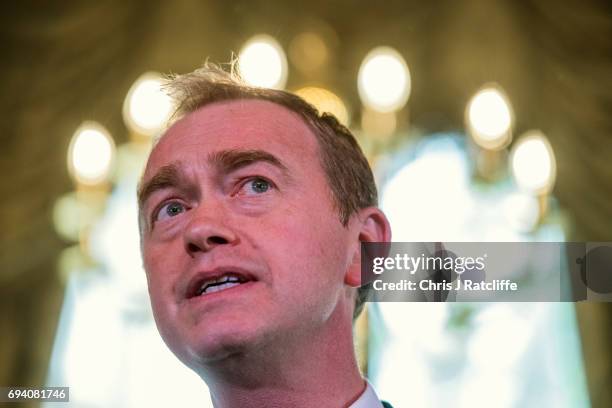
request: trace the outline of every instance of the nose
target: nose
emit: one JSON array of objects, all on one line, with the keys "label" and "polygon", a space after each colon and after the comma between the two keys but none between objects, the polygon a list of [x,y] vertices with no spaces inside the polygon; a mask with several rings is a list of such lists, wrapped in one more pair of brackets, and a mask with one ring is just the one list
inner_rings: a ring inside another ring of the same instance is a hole
[{"label": "nose", "polygon": [[213,211],[212,208],[202,208],[193,210],[193,217],[187,225],[184,231],[184,237],[185,249],[190,256],[195,256],[199,253],[208,252],[218,246],[229,245],[235,244],[238,240],[237,234],[223,219],[222,212],[218,211]]}]

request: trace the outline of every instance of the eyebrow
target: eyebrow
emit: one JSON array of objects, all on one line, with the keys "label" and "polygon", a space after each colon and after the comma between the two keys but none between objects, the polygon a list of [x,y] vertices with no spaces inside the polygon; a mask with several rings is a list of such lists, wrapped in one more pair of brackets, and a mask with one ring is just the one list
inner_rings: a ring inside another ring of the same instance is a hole
[{"label": "eyebrow", "polygon": [[[263,162],[268,163],[278,168],[288,178],[288,168],[275,156],[263,150],[253,150],[229,149],[209,154],[207,160],[216,168],[219,173],[224,174],[230,173],[239,169],[256,163]],[[154,176],[139,186],[137,195],[139,208],[142,209],[147,199],[156,191],[177,186],[185,179],[181,161],[177,161],[161,167]]]},{"label": "eyebrow", "polygon": [[147,181],[139,185],[137,195],[139,208],[142,209],[146,201],[154,192],[179,185],[184,178],[183,172],[181,170],[181,161],[177,161],[161,167],[154,176]]},{"label": "eyebrow", "polygon": [[287,167],[275,156],[263,150],[253,150],[231,149],[212,153],[208,157],[208,161],[212,163],[222,173],[229,173],[258,162],[266,162],[278,168],[286,175],[288,171]]}]

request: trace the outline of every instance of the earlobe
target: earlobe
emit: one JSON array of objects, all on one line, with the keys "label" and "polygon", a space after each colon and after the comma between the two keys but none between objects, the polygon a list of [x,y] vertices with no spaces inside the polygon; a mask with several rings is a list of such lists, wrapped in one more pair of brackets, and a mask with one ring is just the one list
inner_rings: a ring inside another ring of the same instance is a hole
[{"label": "earlobe", "polygon": [[358,229],[358,242],[355,243],[355,249],[352,262],[345,275],[345,284],[352,287],[358,287],[362,285],[361,267],[362,255],[361,243],[374,242],[391,242],[391,230],[390,225],[385,215],[379,208],[373,207],[362,208],[357,215]]},{"label": "earlobe", "polygon": [[361,277],[361,262],[360,249],[355,252],[353,260],[345,275],[344,279],[344,283],[349,286],[356,288],[362,286]]}]

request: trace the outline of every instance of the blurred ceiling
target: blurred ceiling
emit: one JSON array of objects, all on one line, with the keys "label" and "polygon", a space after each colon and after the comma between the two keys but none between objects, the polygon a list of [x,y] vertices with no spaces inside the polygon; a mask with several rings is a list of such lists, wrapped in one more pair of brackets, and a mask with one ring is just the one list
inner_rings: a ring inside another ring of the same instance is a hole
[{"label": "blurred ceiling", "polygon": [[328,86],[344,98],[354,112],[360,111],[356,80],[360,62],[372,47],[389,44],[403,54],[411,70],[413,86],[408,108],[403,111],[413,126],[429,131],[462,129],[466,101],[484,82],[497,81],[506,91],[516,111],[516,135],[530,128],[541,128],[548,136],[557,157],[558,173],[555,193],[573,222],[572,240],[612,241],[612,86],[612,5],[606,1],[509,1],[391,1],[375,3],[362,1],[314,1],[298,3],[279,1],[111,1],[13,2],[3,5],[1,29],[3,88],[0,106],[4,114],[0,136],[0,189],[4,198],[0,203],[0,307],[6,317],[0,318],[0,332],[15,331],[15,336],[0,336],[0,356],[17,355],[0,369],[0,384],[38,382],[43,378],[56,317],[48,320],[49,313],[58,311],[62,290],[55,268],[58,251],[66,245],[54,233],[51,216],[54,199],[72,189],[66,167],[66,154],[71,135],[83,120],[92,119],[104,123],[119,144],[128,137],[121,115],[122,102],[132,82],[144,71],[181,72],[193,70],[205,60],[227,62],[249,36],[263,32],[275,36],[286,50],[293,37],[305,31],[316,31],[324,38],[331,53],[323,70],[306,73],[290,66],[288,89],[313,84]]}]

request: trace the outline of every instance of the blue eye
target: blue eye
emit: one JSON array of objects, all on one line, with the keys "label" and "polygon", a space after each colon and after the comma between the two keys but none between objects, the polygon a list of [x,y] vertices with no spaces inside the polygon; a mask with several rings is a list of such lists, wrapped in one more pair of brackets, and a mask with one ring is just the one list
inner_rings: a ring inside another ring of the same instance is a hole
[{"label": "blue eye", "polygon": [[261,194],[266,192],[270,189],[271,185],[270,184],[267,180],[260,178],[256,178],[247,182],[246,185],[250,188],[251,192],[252,192],[256,194]]},{"label": "blue eye", "polygon": [[262,195],[268,192],[276,186],[270,181],[262,177],[252,177],[242,182],[239,186],[239,190],[235,193],[239,196],[251,196]]},{"label": "blue eye", "polygon": [[174,201],[166,204],[161,207],[158,211],[155,217],[156,220],[162,220],[168,218],[174,217],[182,213],[186,210],[185,206],[179,202]]}]

